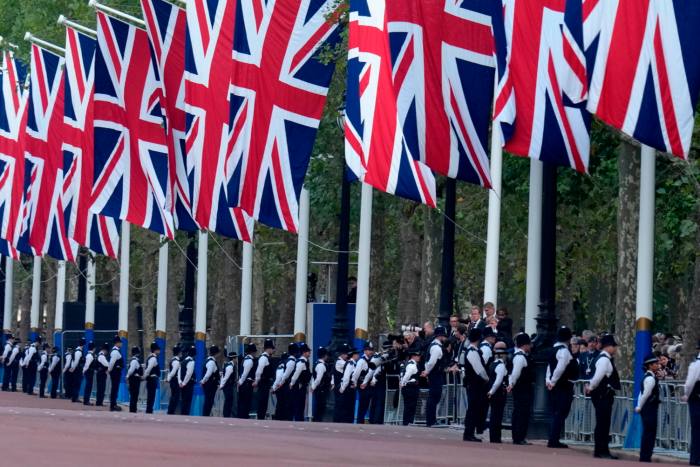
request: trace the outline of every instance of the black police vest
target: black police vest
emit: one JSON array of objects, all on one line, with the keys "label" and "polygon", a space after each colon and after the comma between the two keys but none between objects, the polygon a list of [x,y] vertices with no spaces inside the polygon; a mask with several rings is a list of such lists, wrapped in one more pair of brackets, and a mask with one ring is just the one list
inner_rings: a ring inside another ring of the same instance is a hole
[{"label": "black police vest", "polygon": [[[48,353],[45,351],[40,352],[42,353],[37,352],[38,356],[38,357],[45,356],[47,357],[46,363],[43,366],[41,371],[44,372],[48,371],[49,364]],[[40,361],[40,357],[36,360],[39,362]]]},{"label": "black police vest", "polygon": [[[340,387],[342,380],[343,376],[343,372],[337,370],[337,363],[336,361],[336,365],[333,366],[333,380],[336,391],[340,389]],[[344,361],[343,368],[344,370],[346,363],[347,365],[347,361]]]},{"label": "black police vest", "polygon": [[271,358],[264,353],[258,360],[258,365],[260,358],[264,357],[268,360],[268,364],[264,368],[262,372],[261,377],[260,383],[264,385],[271,385],[275,378],[275,368],[272,364]]},{"label": "black police vest", "polygon": [[579,367],[577,360],[573,358],[573,357],[565,344],[560,345],[555,345],[552,350],[548,363],[548,366],[551,376],[558,365],[557,354],[561,348],[565,348],[572,358],[567,365],[563,373],[560,377],[555,385],[556,388],[572,388],[574,383],[570,382],[578,379]]},{"label": "black police vest", "polygon": [[[220,374],[218,365],[213,357],[209,356],[207,360],[207,364],[210,361],[214,362],[215,366],[216,367],[214,372],[207,381],[208,384],[214,384],[218,385],[220,381]],[[206,368],[205,371],[206,373]]]},{"label": "black police vest", "polygon": [[[700,402],[700,381],[696,381],[694,385],[693,389],[688,397],[688,400],[691,401],[696,402]],[[696,357],[696,362],[700,362],[700,357],[698,357],[697,359]]]},{"label": "black police vest", "polygon": [[620,378],[613,361],[606,355],[600,353],[596,358],[594,362],[593,368],[596,368],[598,362],[602,357],[610,360],[613,369],[610,376],[604,376],[599,385],[595,389],[591,391],[591,398],[602,398],[606,396],[611,392],[621,389]]},{"label": "black police vest", "polygon": [[[493,349],[490,344],[486,342],[482,342],[479,347],[481,357],[485,367],[486,368],[490,367],[491,363],[495,360],[493,352]],[[483,357],[483,352],[481,349],[484,347],[488,347],[491,351],[491,355],[488,360],[485,361]]]},{"label": "black police vest", "polygon": [[170,359],[169,364],[168,373],[172,372],[174,365],[174,363],[175,361],[180,362],[180,358],[176,356],[175,356]]},{"label": "black police vest", "polygon": [[306,388],[311,380],[311,375],[310,364],[308,360],[302,357],[301,361],[304,363],[304,368],[301,373],[298,379],[298,383],[301,388]]},{"label": "black police vest", "polygon": [[29,363],[32,367],[34,367],[38,366],[40,354],[38,351],[35,351],[32,356]]},{"label": "black police vest", "polygon": [[148,375],[145,376],[148,377],[160,377],[160,367],[158,362],[158,358],[154,355],[150,355],[148,359],[150,362],[150,359],[155,359],[156,364],[155,365],[150,371]]},{"label": "black police vest", "polygon": [[[52,372],[52,374],[60,374],[62,367],[62,363],[60,357],[57,355],[53,355],[52,355],[49,360],[50,361],[52,360],[54,356],[58,357],[58,361],[54,368]],[[47,364],[47,367],[51,366],[49,365],[51,364]]]},{"label": "black police vest", "polygon": [[252,360],[253,365],[248,374],[246,378],[246,381],[254,381],[255,379],[255,373],[257,369],[257,359],[254,357],[250,355],[246,355],[244,359],[242,361],[240,365],[241,365],[239,369],[240,374],[242,375],[244,370],[244,364],[246,360]]},{"label": "black police vest", "polygon": [[[493,360],[488,368],[489,382],[489,390],[495,382],[497,374],[496,373],[496,369],[502,365],[506,366],[504,362],[500,360]],[[506,396],[506,390],[507,386],[506,382],[506,378],[504,377],[499,388],[498,388],[494,394],[494,396]]]},{"label": "black police vest", "polygon": [[[179,378],[184,381],[185,378],[187,373],[187,365],[194,360],[190,357],[186,357],[188,358],[185,358],[180,367],[179,373],[180,372]],[[194,373],[187,384],[188,385],[194,384]]]},{"label": "black police vest", "polygon": [[229,361],[230,362],[225,363],[223,367],[223,371],[225,375],[227,369],[230,367],[232,368],[232,372],[230,376],[226,381],[223,386],[224,389],[227,389],[231,387],[235,384],[236,384],[235,373],[235,367],[233,362]]},{"label": "black police vest", "polygon": [[532,358],[521,351],[516,351],[514,356],[522,355],[526,359],[527,365],[521,370],[521,374],[513,388],[514,391],[525,390],[531,390],[533,384],[535,380],[535,370]]},{"label": "black police vest", "polygon": [[100,355],[104,356],[106,360],[107,356],[105,354],[101,353],[99,353],[97,358],[96,358],[94,362],[96,363],[96,370],[97,374],[105,374],[108,368],[102,364],[98,360]]},{"label": "black police vest", "polygon": [[[402,381],[404,377],[407,369],[409,365],[417,366],[415,365],[417,365],[415,361],[414,360],[410,360],[404,364],[402,362],[400,369],[400,378]],[[419,382],[417,379],[418,375],[417,371],[412,378],[406,383],[406,386],[417,386]]]},{"label": "black police vest", "polygon": [[135,361],[139,364],[137,370],[133,372],[131,376],[130,375],[130,379],[139,378],[139,380],[142,375],[143,377],[144,370],[139,361],[138,357],[133,357],[132,356],[131,361]]},{"label": "black police vest", "polygon": [[[89,351],[88,353],[93,357],[92,361],[88,369],[90,371],[94,371],[99,368],[98,367],[98,364],[96,356],[95,356],[93,351]],[[103,366],[101,365],[99,365],[99,366]]]},{"label": "black police vest", "polygon": [[318,360],[316,365],[314,366],[313,375],[315,381],[317,377],[316,367],[320,364],[323,364],[325,367],[325,371],[322,376],[321,380],[315,390],[320,392],[329,390],[331,385],[331,380],[333,376],[330,369],[330,365],[322,360]]},{"label": "black police vest", "polygon": [[432,342],[428,347],[427,354],[429,359],[425,361],[427,362],[429,360],[431,351],[433,346],[439,346],[442,352],[442,356],[443,357],[439,358],[431,372],[431,374],[435,374],[440,373],[444,371],[447,365],[445,361],[445,354],[443,346],[437,342]]},{"label": "black police vest", "polygon": [[[80,353],[80,357],[78,360],[78,368],[82,369],[85,363],[85,353],[84,353],[81,348]],[[78,351],[77,348],[73,353],[72,357],[74,362],[76,359],[76,355]]]},{"label": "black police vest", "polygon": [[648,378],[653,378],[654,382],[654,386],[651,394],[644,405],[654,405],[658,406],[661,402],[660,395],[659,382],[655,375],[651,373],[647,373],[644,377],[642,381],[642,387],[644,381]]},{"label": "black police vest", "polygon": [[483,364],[483,354],[481,350],[470,346],[467,350],[465,354],[464,365],[464,370],[465,374],[464,378],[466,383],[470,384],[477,383],[483,381],[483,380],[477,373],[468,359],[469,352],[476,352]]},{"label": "black police vest", "polygon": [[[72,352],[66,352],[64,355],[64,361],[65,361],[67,365],[66,369],[67,371],[70,370],[70,366],[72,366],[72,362],[73,354]],[[71,359],[71,361],[69,363],[68,358],[69,356]],[[19,358],[19,354],[17,358],[18,360]]]},{"label": "black police vest", "polygon": [[[124,359],[121,355],[121,350],[115,347],[111,350],[115,350],[119,351],[120,355],[120,356],[115,362],[112,369],[112,372],[121,371],[123,367],[124,363]],[[110,355],[110,360],[111,358],[111,353]]]},{"label": "black police vest", "polygon": [[363,359],[366,363],[366,368],[365,368],[361,371],[357,381],[358,381],[358,384],[362,384],[369,370],[369,364],[370,362],[368,358],[364,355],[360,358]]}]

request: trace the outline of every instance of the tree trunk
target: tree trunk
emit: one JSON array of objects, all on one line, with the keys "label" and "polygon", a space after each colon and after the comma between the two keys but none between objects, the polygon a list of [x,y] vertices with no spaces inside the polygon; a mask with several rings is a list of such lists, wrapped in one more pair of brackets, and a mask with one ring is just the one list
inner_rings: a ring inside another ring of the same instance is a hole
[{"label": "tree trunk", "polygon": [[235,260],[240,266],[241,262],[238,245],[242,242],[217,237],[221,246],[214,244],[215,253],[211,257],[214,268],[210,269],[217,272],[212,276],[209,297],[212,314],[210,322],[210,337],[213,343],[223,348],[227,335],[238,335],[240,322],[241,271],[229,258]]},{"label": "tree trunk", "polygon": [[387,282],[384,275],[385,271],[385,245],[386,227],[385,218],[386,210],[384,196],[377,196],[374,198],[372,219],[370,285],[369,300],[369,327],[368,331],[370,336],[376,336],[377,334],[386,330],[387,322],[386,296],[387,286]]},{"label": "tree trunk", "polygon": [[423,211],[424,222],[424,226],[421,267],[422,271],[420,289],[420,320],[424,321],[435,317],[439,307],[439,301],[441,274],[442,255],[442,241],[443,217],[438,211],[427,206],[421,206],[421,211]]},{"label": "tree trunk", "polygon": [[47,278],[53,278],[46,282],[42,288],[46,310],[46,320],[43,326],[43,330],[47,341],[50,345],[53,345],[53,332],[55,328],[56,308],[56,299],[57,279],[56,275],[57,269],[57,265],[55,261],[51,260],[52,261],[46,261]]},{"label": "tree trunk", "polygon": [[143,288],[141,292],[143,334],[142,339],[144,355],[150,351],[150,345],[155,339],[156,322],[155,318],[157,294],[157,279],[159,266],[158,251],[160,243],[159,238],[156,241],[148,243],[144,257],[143,264],[140,272],[142,276],[141,282]]},{"label": "tree trunk", "polygon": [[622,377],[627,378],[632,377],[635,345],[636,291],[636,270],[638,250],[638,244],[640,157],[639,150],[627,142],[621,142],[618,161],[619,181],[619,187],[617,225],[617,282],[615,330],[619,348],[618,368]]},{"label": "tree trunk", "polygon": [[[275,333],[279,333],[279,330],[271,324],[264,323],[263,318],[266,317],[268,322],[270,321],[269,313],[266,313],[266,297],[265,290],[266,290],[263,271],[264,267],[264,255],[260,248],[253,248],[253,282],[252,305],[252,313],[251,332],[256,333],[262,332],[264,326],[266,332]],[[240,334],[238,329],[235,334]]]},{"label": "tree trunk", "polygon": [[420,318],[421,265],[422,243],[421,236],[414,223],[413,217],[416,211],[418,204],[406,201],[399,222],[399,232],[401,259],[401,266],[399,292],[397,307],[397,314],[398,324],[403,324],[414,322]]},{"label": "tree trunk", "polygon": [[[185,269],[188,261],[185,252],[186,242],[174,243],[178,240],[176,237],[176,241],[170,242],[169,253],[168,284],[167,295],[166,334],[168,351],[166,353],[166,362],[172,355],[170,349],[176,344],[180,342],[179,327],[179,315],[182,298],[182,293],[184,289],[184,283]],[[180,240],[188,238],[184,235],[180,235]]]}]

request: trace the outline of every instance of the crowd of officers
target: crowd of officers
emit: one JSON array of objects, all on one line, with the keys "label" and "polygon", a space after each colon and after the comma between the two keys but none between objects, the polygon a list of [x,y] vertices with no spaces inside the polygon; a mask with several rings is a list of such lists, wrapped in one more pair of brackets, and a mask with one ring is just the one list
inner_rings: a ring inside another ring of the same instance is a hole
[{"label": "crowd of officers", "polygon": [[[426,425],[436,425],[436,414],[448,372],[462,380],[467,394],[467,411],[464,424],[463,441],[482,442],[478,436],[488,430],[490,443],[500,443],[507,393],[512,394],[513,408],[511,423],[513,444],[528,445],[527,435],[534,394],[535,370],[530,337],[522,332],[515,336],[512,350],[491,328],[456,324],[448,332],[444,326],[424,328],[419,337],[410,332],[388,338],[378,353],[370,341],[358,349],[342,344],[335,362],[331,364],[329,352],[323,347],[317,348],[315,364],[311,362],[311,349],[304,343],[290,343],[286,353],[274,360],[275,342],[266,338],[260,356],[254,343],[246,344],[243,358],[230,351],[222,368],[217,364],[218,346],[210,346],[200,384],[204,394],[203,415],[210,416],[217,391],[223,391],[223,417],[249,418],[256,400],[255,412],[259,420],[267,417],[270,394],[275,394],[276,405],[273,419],[304,421],[307,401],[312,401],[312,420],[324,422],[329,394],[334,393],[333,422],[383,423],[386,388],[399,389],[403,400],[403,425],[414,423],[420,389],[427,388]],[[32,395],[39,375],[39,397],[46,398],[46,383],[51,376],[50,397],[57,398],[61,378],[65,397],[79,403],[83,387],[82,403],[90,406],[94,381],[96,385],[95,405],[104,406],[106,379],[111,379],[110,410],[119,411],[117,399],[123,364],[120,338],[116,335],[112,349],[106,343],[95,354],[95,345],[82,339],[75,349],[67,348],[62,362],[58,349],[39,342],[22,346],[20,340],[9,336],[0,358],[4,366],[3,391],[17,391],[18,373],[22,370],[22,391]],[[599,342],[600,348],[588,366],[585,389],[595,408],[594,457],[614,459],[608,446],[614,395],[622,386],[613,360],[618,346],[612,335],[603,335]],[[572,331],[561,326],[547,366],[545,383],[549,393],[553,419],[547,447],[566,448],[559,438],[573,401],[574,382],[580,378],[580,362],[571,352]],[[641,415],[643,430],[639,461],[650,463],[656,436],[660,399],[657,356],[650,354],[644,359],[645,373],[635,411]],[[195,347],[184,349],[177,345],[168,364],[166,380],[171,392],[167,413],[190,415],[195,385]],[[146,359],[142,364],[140,348],[133,347],[126,371],[131,413],[136,411],[141,384],[145,381],[147,392],[146,412],[152,414],[161,373],[159,362],[160,347],[154,342]],[[691,465],[700,465],[700,359],[699,355],[689,368],[683,399],[688,402],[691,424]]]}]

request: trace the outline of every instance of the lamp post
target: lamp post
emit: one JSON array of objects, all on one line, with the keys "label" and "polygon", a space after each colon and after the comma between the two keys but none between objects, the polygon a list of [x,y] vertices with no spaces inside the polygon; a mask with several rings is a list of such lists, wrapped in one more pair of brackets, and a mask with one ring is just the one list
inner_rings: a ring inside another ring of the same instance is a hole
[{"label": "lamp post", "polygon": [[185,286],[183,304],[179,314],[179,321],[180,341],[184,349],[187,349],[194,345],[194,310],[195,288],[195,266],[197,259],[197,249],[195,245],[195,233],[191,231],[188,235],[188,243],[186,253]]}]

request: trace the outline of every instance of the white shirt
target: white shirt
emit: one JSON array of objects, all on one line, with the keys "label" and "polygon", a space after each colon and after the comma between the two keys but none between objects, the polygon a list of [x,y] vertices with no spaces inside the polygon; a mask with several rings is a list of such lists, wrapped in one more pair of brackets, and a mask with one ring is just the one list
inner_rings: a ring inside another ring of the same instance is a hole
[{"label": "white shirt", "polygon": [[[636,410],[641,410],[644,405],[652,394],[652,392],[656,384],[655,378],[653,372],[647,371],[644,376],[643,381],[642,389],[639,396],[637,405]],[[647,377],[648,374],[652,377]]]},{"label": "white shirt", "polygon": [[139,368],[141,366],[137,358],[132,358],[130,361],[127,373],[127,378],[131,376],[134,372],[136,372]]},{"label": "white shirt", "polygon": [[364,355],[356,361],[355,370],[353,371],[352,380],[353,386],[357,387],[359,378],[362,372],[366,370],[369,374],[369,371],[368,361]]},{"label": "white shirt", "polygon": [[418,372],[418,366],[414,360],[410,360],[405,364],[404,374],[401,379],[400,383],[401,387],[406,386],[413,378]]},{"label": "white shirt", "polygon": [[8,361],[8,365],[13,363],[17,356],[19,352],[19,347],[16,345],[14,346],[13,347]]},{"label": "white shirt", "polygon": [[34,345],[31,345],[27,350],[25,354],[24,362],[23,366],[27,366],[33,357],[36,352],[36,349]]},{"label": "white shirt", "polygon": [[568,365],[573,358],[572,354],[564,343],[558,343],[554,345],[554,349],[556,349],[556,355],[557,365],[552,373],[549,365],[547,365],[546,376],[546,384],[556,385],[566,369]]},{"label": "white shirt", "polygon": [[217,367],[216,363],[212,357],[208,358],[205,365],[206,371],[205,375],[204,376],[201,381],[201,385],[207,382],[216,371]]},{"label": "white shirt", "polygon": [[40,362],[38,367],[38,371],[40,371],[44,368],[47,363],[48,359],[47,353],[44,351],[43,350],[40,356]]},{"label": "white shirt", "polygon": [[493,355],[493,353],[491,345],[487,342],[482,342],[479,347],[482,352],[482,357],[484,362],[489,362],[489,361]]},{"label": "white shirt", "polygon": [[283,374],[283,378],[281,382],[280,381],[280,385],[284,385],[287,380],[288,382],[296,368],[296,358],[292,357],[288,357],[288,359],[286,363],[285,364],[285,370]]},{"label": "white shirt", "polygon": [[590,390],[595,390],[605,377],[610,377],[613,371],[613,367],[611,362],[609,353],[605,351],[600,352],[601,357],[596,360],[595,367],[595,373],[590,381],[589,386]]},{"label": "white shirt", "polygon": [[72,360],[70,371],[73,372],[78,366],[80,359],[81,361],[82,355],[82,351],[80,348],[76,349],[74,353],[74,357]]},{"label": "white shirt", "polygon": [[151,353],[148,358],[147,361],[146,367],[144,371],[144,376],[147,377],[150,375],[150,371],[157,365],[158,361],[158,360],[157,356],[153,353]]},{"label": "white shirt", "polygon": [[290,387],[295,385],[299,377],[306,367],[307,360],[305,356],[301,356],[297,361],[295,366],[295,370],[291,378]]},{"label": "white shirt", "polygon": [[494,395],[499,389],[501,387],[507,372],[506,366],[501,358],[496,360],[504,363],[502,364],[495,365],[495,379],[493,384],[487,393],[490,395]]},{"label": "white shirt", "polygon": [[341,381],[341,385],[339,389],[340,393],[344,393],[345,390],[348,386],[350,384],[351,378],[355,369],[356,363],[353,359],[349,359],[346,363],[345,367],[343,371],[343,376]]},{"label": "white shirt", "polygon": [[346,360],[343,359],[339,357],[336,361],[335,366],[335,370],[340,373],[343,373],[344,371]]},{"label": "white shirt", "polygon": [[194,372],[195,363],[194,360],[188,357],[185,361],[186,368],[185,366],[186,372],[184,378],[180,378],[181,372],[178,372],[178,380],[179,384],[184,386],[189,383],[191,379]]},{"label": "white shirt", "polygon": [[9,356],[11,351],[12,351],[13,345],[9,342],[5,344],[4,349],[1,360],[3,360],[3,361]]},{"label": "white shirt", "polygon": [[268,352],[263,352],[258,359],[258,363],[255,374],[255,383],[259,383],[263,373],[264,369],[270,364]]},{"label": "white shirt", "polygon": [[375,367],[373,370],[371,368],[370,370],[365,378],[364,385],[371,380],[371,384],[372,386],[376,385],[377,381],[377,377],[381,374],[382,370],[382,359],[380,355],[375,353],[370,360],[371,363],[374,363]]},{"label": "white shirt", "polygon": [[234,367],[233,368],[233,364],[226,364],[224,368],[224,373],[222,378],[220,382],[219,388],[222,389],[230,377],[232,376]]},{"label": "white shirt", "polygon": [[[522,354],[516,354],[513,359],[513,369],[511,374],[509,378],[509,385],[514,387],[520,377],[523,369],[528,366],[526,356]],[[522,350],[516,347],[514,352],[523,352]]]},{"label": "white shirt", "polygon": [[60,358],[57,354],[53,354],[52,356],[51,363],[49,368],[49,372],[53,372],[55,368],[59,363],[60,362]]},{"label": "white shirt", "polygon": [[66,373],[70,368],[72,360],[72,354],[69,354],[65,356],[65,364],[62,370],[63,373]]},{"label": "white shirt", "polygon": [[[443,356],[442,345],[437,338],[432,341],[430,345],[429,355],[429,359],[425,366],[425,370],[426,374],[429,374],[435,366],[439,360]],[[436,343],[438,345],[432,345]]]},{"label": "white shirt", "polygon": [[168,374],[167,377],[167,382],[170,382],[172,378],[177,376],[180,368],[180,358],[178,357],[174,357],[171,361],[171,369]]},{"label": "white shirt", "polygon": [[689,397],[698,381],[700,380],[700,354],[699,354],[695,361],[690,364],[686,381],[684,389],[685,389],[684,395]]},{"label": "white shirt", "polygon": [[[466,358],[468,363],[470,364],[472,368],[484,381],[488,382],[489,378],[482,359],[477,351],[472,350],[472,351],[467,350],[467,354]],[[474,344],[470,344],[469,348],[473,349],[478,350]]]},{"label": "white shirt", "polygon": [[243,384],[246,380],[254,364],[253,356],[245,356],[243,363],[243,370],[238,381],[239,386]]},{"label": "white shirt", "polygon": [[92,352],[88,352],[86,356],[85,363],[82,369],[82,373],[85,373],[90,367],[94,359],[94,356]]},{"label": "white shirt", "polygon": [[106,357],[106,355],[104,351],[100,351],[97,358],[98,363],[102,365],[103,367],[108,368],[109,366],[109,362]]},{"label": "white shirt", "polygon": [[123,358],[120,349],[116,347],[113,347],[110,354],[110,359],[108,367],[108,371],[112,371],[116,362]]},{"label": "white shirt", "polygon": [[323,361],[319,361],[315,367],[315,377],[311,385],[311,389],[314,390],[318,387],[321,382],[326,371],[326,365]]},{"label": "white shirt", "polygon": [[275,380],[273,384],[272,391],[275,392],[283,383],[283,378],[286,367],[286,363],[279,363],[276,369]]}]

